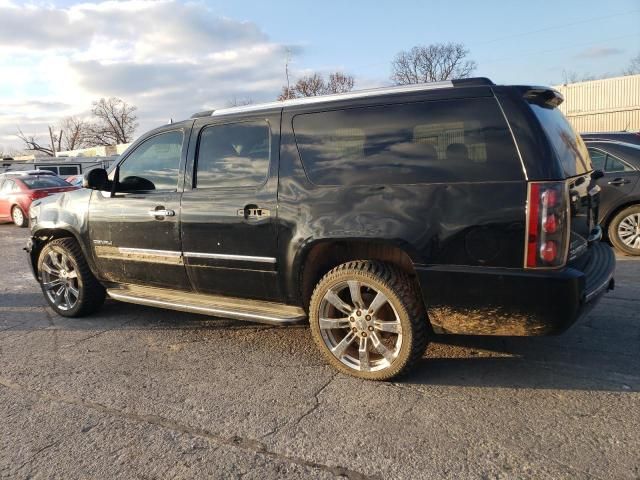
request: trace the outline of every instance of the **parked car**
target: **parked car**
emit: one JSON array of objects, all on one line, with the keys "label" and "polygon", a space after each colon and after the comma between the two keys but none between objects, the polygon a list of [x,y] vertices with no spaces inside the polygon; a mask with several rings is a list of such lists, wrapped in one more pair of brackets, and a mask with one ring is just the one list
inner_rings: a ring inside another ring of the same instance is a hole
[{"label": "parked car", "polygon": [[0,174],[0,222],[9,222],[13,221],[18,227],[26,227],[28,223],[27,213],[33,200],[43,198],[53,194],[78,189],[53,174],[37,172],[37,174],[16,174],[16,172],[11,172]]},{"label": "parked car", "polygon": [[87,172],[82,190],[65,193],[59,200],[40,200],[31,206],[32,235],[27,246],[29,262],[49,304],[60,316],[83,316],[99,309],[106,295],[119,301],[280,325],[309,320],[312,336],[328,362],[341,372],[372,380],[394,378],[420,359],[432,334],[542,335],[563,332],[613,284],[615,258],[594,218],[599,199],[586,146],[556,107],[563,97],[549,88],[498,85],[480,78],[373,90],[220,110],[150,131],[132,145],[111,173],[98,169]]},{"label": "parked car", "polygon": [[586,143],[595,169],[603,171],[605,175],[596,181],[602,190],[599,213],[599,221],[607,235],[608,239],[620,252],[630,255],[640,255],[640,180],[640,145],[609,141],[587,141]]},{"label": "parked car", "polygon": [[0,174],[0,178],[5,177],[12,177],[30,175],[37,175],[46,176],[44,175],[52,176],[56,176],[55,173],[48,170],[18,170],[14,171],[6,171]]},{"label": "parked car", "polygon": [[631,132],[624,131],[620,132],[610,132],[588,133],[581,133],[583,140],[588,141],[615,141],[633,144],[640,145],[640,131],[636,132]]}]

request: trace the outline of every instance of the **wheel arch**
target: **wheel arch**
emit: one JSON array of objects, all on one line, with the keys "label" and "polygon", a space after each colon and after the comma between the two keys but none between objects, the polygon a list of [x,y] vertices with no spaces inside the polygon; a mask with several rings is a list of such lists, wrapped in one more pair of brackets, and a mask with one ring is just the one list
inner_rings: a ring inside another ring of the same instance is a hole
[{"label": "wheel arch", "polygon": [[60,227],[56,227],[54,228],[40,228],[32,233],[32,246],[29,252],[32,267],[37,279],[40,280],[38,272],[38,260],[41,252],[45,245],[54,240],[65,238],[72,238],[78,243],[85,258],[93,273],[95,271],[91,256],[89,256],[84,244],[77,233],[70,228]]},{"label": "wheel arch", "polygon": [[338,265],[355,260],[377,260],[393,265],[406,273],[417,282],[417,278],[414,263],[418,263],[415,256],[410,255],[409,249],[392,242],[376,241],[356,239],[321,239],[309,243],[301,252],[298,258],[295,278],[298,288],[297,295],[305,309],[307,309],[315,286],[324,275]]},{"label": "wheel arch", "polygon": [[607,213],[601,223],[603,227],[604,233],[608,240],[608,232],[611,221],[615,218],[615,216],[623,210],[629,207],[636,205],[640,205],[640,197],[634,197],[630,198],[626,198],[625,201],[617,205],[608,212]]}]

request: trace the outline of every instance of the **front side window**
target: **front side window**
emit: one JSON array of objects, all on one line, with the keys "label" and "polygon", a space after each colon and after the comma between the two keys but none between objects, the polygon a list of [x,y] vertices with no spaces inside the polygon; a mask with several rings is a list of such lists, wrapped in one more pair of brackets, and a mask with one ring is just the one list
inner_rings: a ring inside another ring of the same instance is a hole
[{"label": "front side window", "polygon": [[268,173],[270,154],[270,130],[267,122],[244,122],[233,124],[217,125],[204,128],[200,136],[197,157],[194,187],[198,189],[225,187],[255,187],[261,185],[266,179]]},{"label": "front side window", "polygon": [[475,98],[471,99],[418,102],[414,103],[356,108],[296,115],[293,124],[296,141],[307,175],[312,182],[319,185],[413,184],[418,183],[499,181],[523,180],[523,174],[520,160],[507,125],[494,98]]},{"label": "front side window", "polygon": [[118,191],[133,191],[176,190],[178,181],[183,139],[183,133],[179,131],[172,131],[153,136],[137,147],[120,165]]}]

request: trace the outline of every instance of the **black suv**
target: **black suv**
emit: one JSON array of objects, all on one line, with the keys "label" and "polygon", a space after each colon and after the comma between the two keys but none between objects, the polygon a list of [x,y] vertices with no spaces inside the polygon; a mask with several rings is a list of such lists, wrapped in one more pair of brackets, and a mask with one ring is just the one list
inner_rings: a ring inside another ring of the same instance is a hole
[{"label": "black suv", "polygon": [[544,87],[498,86],[484,78],[373,90],[217,110],[151,131],[132,145],[111,173],[97,169],[86,173],[84,189],[35,203],[30,212],[32,236],[27,247],[33,270],[52,309],[64,316],[82,316],[98,309],[106,296],[126,302],[280,325],[308,320],[314,339],[327,359],[337,370],[367,379],[388,379],[401,373],[422,356],[432,334],[542,335],[561,332],[613,284],[614,256],[597,226],[598,194],[587,149],[556,107],[563,100],[558,92]]}]

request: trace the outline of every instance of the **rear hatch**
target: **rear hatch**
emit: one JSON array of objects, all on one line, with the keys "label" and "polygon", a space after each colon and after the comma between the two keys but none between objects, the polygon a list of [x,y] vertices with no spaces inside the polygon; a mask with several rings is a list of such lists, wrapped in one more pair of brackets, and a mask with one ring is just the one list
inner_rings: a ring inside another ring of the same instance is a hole
[{"label": "rear hatch", "polygon": [[599,239],[601,233],[596,221],[599,205],[599,188],[591,175],[593,170],[587,149],[581,137],[573,129],[557,106],[563,101],[560,94],[552,90],[547,90],[542,94],[537,92],[528,97],[529,103],[533,112],[538,119],[554,151],[563,171],[568,190],[568,195],[570,222],[570,230],[567,262],[571,265],[582,267],[588,258],[587,253],[589,244]]}]

